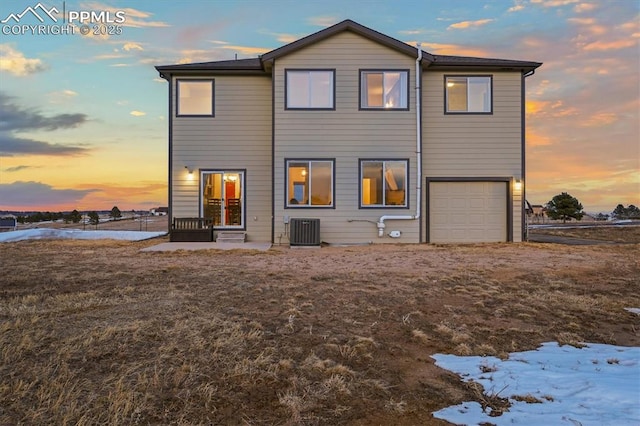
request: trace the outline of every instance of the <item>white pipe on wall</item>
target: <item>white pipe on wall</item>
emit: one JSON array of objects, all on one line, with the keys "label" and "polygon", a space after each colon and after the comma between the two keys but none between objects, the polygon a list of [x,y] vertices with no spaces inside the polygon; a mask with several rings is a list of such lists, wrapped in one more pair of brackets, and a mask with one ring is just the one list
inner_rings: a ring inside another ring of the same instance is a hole
[{"label": "white pipe on wall", "polygon": [[422,138],[420,110],[421,102],[420,92],[421,84],[421,75],[420,71],[422,56],[421,44],[417,42],[417,57],[415,63],[415,87],[416,119],[416,151],[417,159],[416,207],[416,211],[414,215],[384,215],[379,218],[376,224],[378,229],[378,237],[384,237],[385,220],[412,220],[419,219],[421,214],[421,201],[422,161],[421,154]]}]

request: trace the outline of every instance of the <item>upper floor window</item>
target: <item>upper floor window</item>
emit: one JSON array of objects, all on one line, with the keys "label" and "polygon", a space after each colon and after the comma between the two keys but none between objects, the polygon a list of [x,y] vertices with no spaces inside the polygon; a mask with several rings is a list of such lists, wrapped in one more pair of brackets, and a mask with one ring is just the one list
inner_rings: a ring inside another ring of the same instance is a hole
[{"label": "upper floor window", "polygon": [[335,109],[335,70],[285,70],[285,77],[286,81],[285,86],[286,109],[326,109],[331,110]]},{"label": "upper floor window", "polygon": [[407,110],[409,94],[408,80],[409,70],[360,70],[360,109],[394,109]]},{"label": "upper floor window", "polygon": [[303,207],[333,207],[334,179],[334,160],[287,160],[286,175],[287,188],[286,193],[286,207],[290,208]]},{"label": "upper floor window", "polygon": [[184,79],[176,81],[177,87],[177,116],[214,116],[214,80],[188,80]]},{"label": "upper floor window", "polygon": [[445,76],[446,110],[447,113],[492,113],[492,80],[491,76]]},{"label": "upper floor window", "polygon": [[407,180],[408,160],[361,160],[360,164],[361,186],[361,198],[360,207],[407,207]]}]

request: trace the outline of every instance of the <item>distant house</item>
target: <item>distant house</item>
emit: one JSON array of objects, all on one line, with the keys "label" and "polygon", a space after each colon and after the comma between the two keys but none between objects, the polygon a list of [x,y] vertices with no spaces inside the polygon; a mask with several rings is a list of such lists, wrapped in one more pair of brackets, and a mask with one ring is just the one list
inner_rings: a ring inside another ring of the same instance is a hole
[{"label": "distant house", "polygon": [[169,209],[168,207],[158,207],[150,210],[150,214],[154,216],[164,216],[168,215]]},{"label": "distant house", "polygon": [[13,231],[17,229],[17,220],[15,216],[5,216],[1,218],[0,219],[0,232],[2,232]]},{"label": "distant house", "polygon": [[528,207],[527,212],[529,219],[532,223],[545,223],[545,220],[549,220],[546,215],[546,207],[542,205],[536,204],[538,205],[532,205],[527,202]]},{"label": "distant house", "polygon": [[402,242],[415,243],[522,241],[524,230],[525,81],[542,63],[516,60],[435,55],[347,19],[335,25],[271,51],[258,58],[157,66],[158,73],[169,82],[169,219],[199,217],[210,219],[216,232],[231,231],[245,233],[248,241],[287,242],[295,225],[318,222],[320,240],[330,243]]}]

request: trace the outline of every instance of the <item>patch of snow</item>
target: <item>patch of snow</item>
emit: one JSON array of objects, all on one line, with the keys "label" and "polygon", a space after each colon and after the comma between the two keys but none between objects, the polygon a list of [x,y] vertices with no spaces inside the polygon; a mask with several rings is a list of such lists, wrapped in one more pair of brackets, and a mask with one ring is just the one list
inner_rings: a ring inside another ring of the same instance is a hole
[{"label": "patch of snow", "polygon": [[23,240],[40,239],[79,239],[86,240],[109,239],[135,241],[139,241],[166,235],[166,232],[123,231],[109,231],[105,230],[87,231],[83,230],[67,229],[35,228],[37,229],[30,229],[6,232],[0,233],[0,242],[14,242]]},{"label": "patch of snow", "polygon": [[624,309],[630,312],[633,313],[640,315],[640,308],[626,308]]},{"label": "patch of snow", "polygon": [[[461,375],[465,381],[475,381],[483,386],[486,394],[510,399],[511,407],[500,416],[492,417],[476,402],[468,402],[440,410],[433,416],[456,424],[473,425],[485,424],[506,425],[539,425],[543,424],[564,425],[640,425],[640,347],[626,347],[589,343],[582,349],[571,346],[561,346],[554,342],[547,342],[536,350],[510,354],[509,359],[503,361],[499,358],[474,356],[466,357],[438,354],[432,356],[436,361],[436,365]],[[513,399],[517,397],[533,397],[541,403],[529,403]]]}]

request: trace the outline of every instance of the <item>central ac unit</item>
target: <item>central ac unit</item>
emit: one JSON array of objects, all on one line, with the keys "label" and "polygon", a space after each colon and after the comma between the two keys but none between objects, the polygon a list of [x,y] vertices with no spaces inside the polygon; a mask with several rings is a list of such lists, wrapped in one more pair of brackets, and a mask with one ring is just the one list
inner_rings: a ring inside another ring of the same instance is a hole
[{"label": "central ac unit", "polygon": [[320,237],[320,219],[298,218],[291,218],[290,223],[290,246],[320,246],[321,242]]}]

